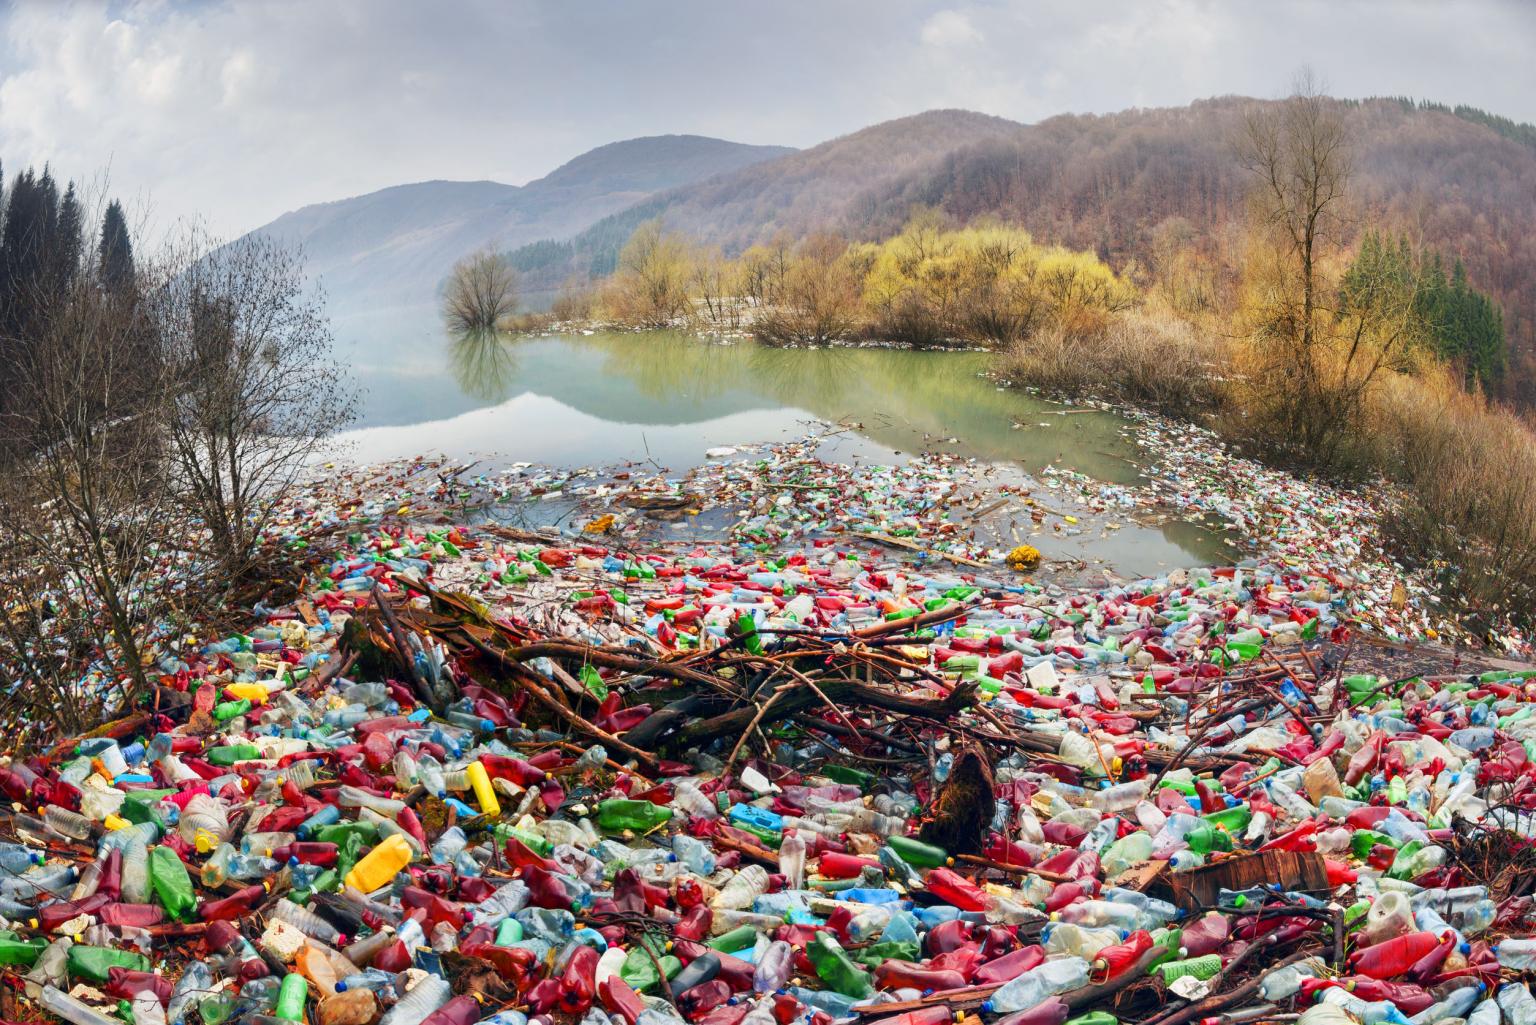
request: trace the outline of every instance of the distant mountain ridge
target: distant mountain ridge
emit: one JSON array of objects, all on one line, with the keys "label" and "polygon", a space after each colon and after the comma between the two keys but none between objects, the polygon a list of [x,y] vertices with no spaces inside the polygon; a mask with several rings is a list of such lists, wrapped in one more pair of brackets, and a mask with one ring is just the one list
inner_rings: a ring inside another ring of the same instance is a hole
[{"label": "distant mountain ridge", "polygon": [[[1212,256],[1226,254],[1225,272],[1231,273],[1251,180],[1238,162],[1233,144],[1245,110],[1258,100],[1223,96],[1178,108],[1134,109],[1107,115],[1060,115],[1030,126],[964,111],[936,111],[886,122],[805,150],[658,193],[593,224],[564,243],[538,242],[512,254],[530,294],[557,287],[573,275],[601,276],[611,270],[622,243],[642,220],[660,216],[668,227],[731,253],[784,232],[793,239],[821,229],[855,239],[878,240],[898,231],[916,205],[936,208],[957,224],[988,217],[1024,226],[1042,240],[1094,251],[1118,269],[1152,265],[1158,257],[1159,240],[1178,234]],[[1536,202],[1536,129],[1476,110],[1395,98],[1340,102],[1353,140],[1355,172],[1350,224],[1407,232],[1447,258],[1462,259],[1470,281],[1501,303],[1514,359],[1513,383],[1536,406]]]},{"label": "distant mountain ridge", "polygon": [[543,177],[520,187],[491,181],[431,181],[395,186],[357,197],[308,206],[286,214],[254,232],[303,246],[311,272],[319,276],[331,298],[333,313],[433,302],[439,284],[456,260],[485,244],[508,250],[539,239],[570,237],[608,214],[626,208],[656,192],[740,169],[748,165],[795,152],[787,147],[749,145],[693,135],[669,135],[638,138],[604,145],[574,158]]}]

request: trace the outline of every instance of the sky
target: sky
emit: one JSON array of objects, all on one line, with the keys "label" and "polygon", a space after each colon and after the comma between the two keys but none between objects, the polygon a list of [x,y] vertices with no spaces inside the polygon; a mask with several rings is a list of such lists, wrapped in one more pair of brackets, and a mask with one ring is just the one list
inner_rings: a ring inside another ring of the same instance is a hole
[{"label": "sky", "polygon": [[1336,96],[1409,95],[1477,106],[1519,120],[1536,122],[1536,4],[1518,0],[1146,0],[942,2],[911,0],[547,0],[122,0],[0,0],[0,158],[9,177],[22,165],[49,163],[57,175],[111,189],[149,226],[192,217],[231,238],[303,205],[357,195],[393,184],[437,178],[528,182],[595,145],[643,135],[685,133],[803,147],[891,118],[939,107],[961,107],[1029,122],[1065,112],[1104,113],[1135,106],[1170,106],[1218,94],[1278,96],[1301,65],[1310,66]]}]

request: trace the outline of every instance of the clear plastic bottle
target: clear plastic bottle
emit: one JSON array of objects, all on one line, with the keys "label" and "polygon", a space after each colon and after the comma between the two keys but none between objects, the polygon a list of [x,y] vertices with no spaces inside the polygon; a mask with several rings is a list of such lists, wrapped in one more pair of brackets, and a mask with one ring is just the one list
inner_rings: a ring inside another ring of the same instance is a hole
[{"label": "clear plastic bottle", "polygon": [[345,945],[345,938],[334,926],[313,912],[286,899],[277,901],[267,914],[271,917],[287,923],[306,935],[323,943],[335,945]]},{"label": "clear plastic bottle", "polygon": [[124,847],[122,859],[121,896],[124,902],[141,904],[147,902],[149,890],[147,845],[139,838]]},{"label": "clear plastic bottle", "polygon": [[212,971],[208,964],[200,960],[188,963],[172,992],[166,1011],[166,1018],[170,1025],[182,1025],[189,1011],[196,1010],[204,999],[212,992],[214,981]]},{"label": "clear plastic bottle", "polygon": [[35,1002],[39,1000],[44,987],[64,985],[67,980],[67,960],[69,951],[74,941],[69,937],[60,937],[52,942],[43,952],[25,977],[25,990],[27,997]]},{"label": "clear plastic bottle", "polygon": [[1035,1006],[1051,996],[1087,985],[1090,971],[1089,962],[1080,957],[1070,956],[1048,961],[1025,972],[996,990],[983,1006],[984,1011],[1000,1014],[1009,1014]]},{"label": "clear plastic bottle", "polygon": [[794,890],[802,889],[805,885],[806,845],[804,839],[797,834],[791,833],[783,837],[779,850],[779,872],[785,876],[787,888]]},{"label": "clear plastic bottle", "polygon": [[770,942],[757,958],[754,974],[753,987],[755,992],[762,994],[777,992],[782,989],[793,972],[794,962],[794,948],[787,942],[780,940]]},{"label": "clear plastic bottle", "polygon": [[99,828],[92,820],[78,813],[53,805],[48,805],[43,812],[43,821],[51,829],[60,835],[73,840],[88,841],[95,835]]},{"label": "clear plastic bottle", "polygon": [[419,1025],[429,1015],[448,1001],[452,995],[450,983],[439,975],[427,975],[402,997],[382,1018],[379,1025]]},{"label": "clear plastic bottle", "polygon": [[754,900],[768,889],[768,872],[760,865],[750,864],[740,869],[718,892],[712,902],[712,907],[718,910],[743,910],[751,907]]}]

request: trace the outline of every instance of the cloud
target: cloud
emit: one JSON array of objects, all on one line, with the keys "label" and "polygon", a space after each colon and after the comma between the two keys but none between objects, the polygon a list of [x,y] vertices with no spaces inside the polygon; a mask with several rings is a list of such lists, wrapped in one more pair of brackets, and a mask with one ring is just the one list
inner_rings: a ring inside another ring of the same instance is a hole
[{"label": "cloud", "polygon": [[965,13],[954,10],[944,10],[935,13],[924,22],[920,34],[921,41],[925,46],[949,49],[956,48],[981,41],[982,36]]},{"label": "cloud", "polygon": [[1134,105],[1174,105],[1220,93],[1277,94],[1300,64],[1311,63],[1340,95],[1412,95],[1473,104],[1522,120],[1536,120],[1535,6],[1512,0],[1475,0],[1455,6],[1374,0],[1247,3],[1218,0],[1104,0],[1089,6],[1021,0],[786,0],[771,7],[688,0],[643,4],[612,0],[565,4],[523,0],[455,0],[429,5],[409,0],[114,0],[110,3],[0,2],[0,157],[10,171],[48,161],[61,176],[90,179],[108,169],[114,193],[146,204],[160,223],[198,213],[226,235],[246,231],[290,209],[429,177],[527,182],[593,146],[639,135],[678,132],[805,147],[878,121],[937,106],[966,107],[1030,122],[1064,111],[1107,112]]}]

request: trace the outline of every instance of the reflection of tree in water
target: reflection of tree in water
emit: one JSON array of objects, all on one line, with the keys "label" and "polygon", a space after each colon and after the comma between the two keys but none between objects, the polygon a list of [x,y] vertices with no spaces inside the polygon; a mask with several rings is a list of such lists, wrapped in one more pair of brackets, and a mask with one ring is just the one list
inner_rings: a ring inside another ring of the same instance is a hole
[{"label": "reflection of tree in water", "polygon": [[464,332],[450,339],[449,347],[449,362],[455,380],[464,393],[475,399],[488,402],[500,402],[509,397],[511,386],[518,372],[519,364],[510,337],[489,330]]},{"label": "reflection of tree in water", "polygon": [[603,353],[603,373],[629,380],[640,393],[656,399],[669,399],[681,396],[697,399],[718,397],[743,384],[741,369],[741,345],[711,344],[685,334],[658,331],[641,334],[595,335],[572,339],[577,344]]}]

